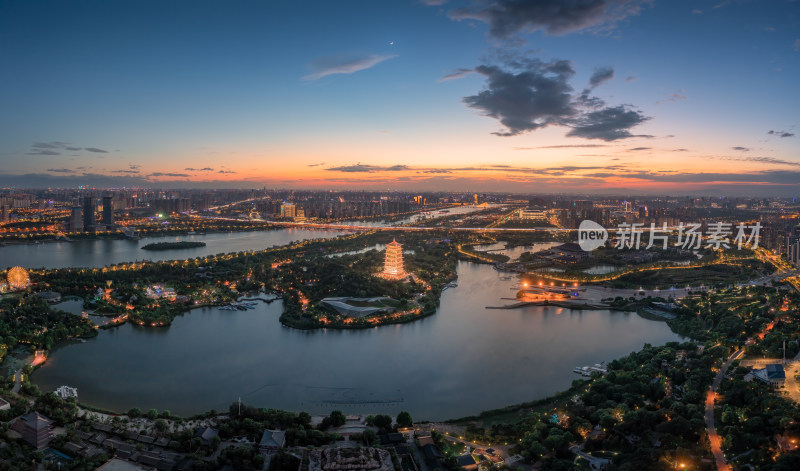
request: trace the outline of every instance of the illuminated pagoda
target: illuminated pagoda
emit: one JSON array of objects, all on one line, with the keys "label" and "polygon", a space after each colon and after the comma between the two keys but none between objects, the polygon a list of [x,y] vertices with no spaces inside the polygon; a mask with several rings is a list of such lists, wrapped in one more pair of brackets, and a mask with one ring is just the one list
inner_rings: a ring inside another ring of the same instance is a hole
[{"label": "illuminated pagoda", "polygon": [[391,279],[401,279],[409,275],[404,271],[403,258],[402,245],[393,239],[391,243],[387,244],[385,257],[384,268],[382,275],[384,278]]}]

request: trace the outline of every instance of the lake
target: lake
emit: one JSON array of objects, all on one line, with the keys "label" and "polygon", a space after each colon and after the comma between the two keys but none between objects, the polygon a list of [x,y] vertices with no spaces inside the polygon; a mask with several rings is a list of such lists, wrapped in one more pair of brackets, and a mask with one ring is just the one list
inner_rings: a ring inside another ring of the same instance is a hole
[{"label": "lake", "polygon": [[349,331],[326,330],[302,331],[285,328],[277,321],[282,309],[280,302],[259,305],[254,311],[223,311],[216,308],[200,308],[176,319],[170,328],[147,328],[127,324],[115,329],[101,331],[97,338],[58,347],[31,378],[44,392],[62,385],[78,387],[80,402],[121,412],[131,408],[168,410],[184,416],[212,409],[223,410],[240,397],[248,404],[321,414],[338,408],[346,413],[395,413],[407,409],[415,419],[440,420],[474,414],[489,409],[541,398],[566,388],[578,377],[571,369],[613,359],[640,349],[644,343],[660,344],[681,339],[662,322],[646,320],[633,313],[606,311],[575,311],[551,307],[529,307],[511,310],[486,310],[485,306],[507,304],[520,285],[517,277],[495,271],[491,266],[458,262],[458,286],[443,292],[441,306],[436,315],[412,323]]},{"label": "lake", "polygon": [[[17,265],[29,268],[101,267],[116,263],[146,260],[155,261],[185,259],[222,253],[267,249],[275,245],[282,246],[291,242],[309,239],[336,237],[346,233],[338,230],[287,228],[277,230],[164,236],[143,238],[139,240],[117,239],[103,239],[49,242],[37,244],[16,244],[0,247],[0,270]],[[151,243],[177,241],[193,241],[204,242],[208,245],[203,247],[157,251],[141,250],[141,246]]]}]

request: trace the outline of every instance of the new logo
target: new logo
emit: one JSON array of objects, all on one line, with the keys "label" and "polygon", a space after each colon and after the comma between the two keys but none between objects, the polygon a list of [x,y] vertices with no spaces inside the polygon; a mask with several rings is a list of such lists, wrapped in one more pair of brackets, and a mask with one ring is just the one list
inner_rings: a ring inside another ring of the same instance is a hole
[{"label": "new logo", "polygon": [[590,220],[585,220],[581,222],[578,231],[578,244],[582,250],[589,252],[602,246],[603,246],[608,239],[608,231],[598,223]]}]

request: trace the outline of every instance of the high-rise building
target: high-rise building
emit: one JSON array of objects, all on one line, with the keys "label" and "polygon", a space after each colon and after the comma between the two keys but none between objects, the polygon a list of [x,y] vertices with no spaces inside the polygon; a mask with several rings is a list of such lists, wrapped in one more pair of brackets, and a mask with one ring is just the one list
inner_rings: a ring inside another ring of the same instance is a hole
[{"label": "high-rise building", "polygon": [[293,203],[288,203],[284,202],[280,208],[280,214],[281,218],[295,218],[297,214],[296,213],[296,205]]},{"label": "high-rise building", "polygon": [[102,222],[108,227],[114,225],[113,216],[113,196],[104,196],[102,202],[103,200]]},{"label": "high-rise building", "polygon": [[83,214],[81,206],[76,206],[71,209],[70,218],[68,224],[68,232],[79,232],[83,230],[83,219],[82,221]]},{"label": "high-rise building", "polygon": [[4,204],[0,204],[0,223],[8,223],[10,214],[9,208],[8,206]]},{"label": "high-rise building", "polygon": [[402,245],[393,239],[393,241],[386,246],[385,260],[383,273],[383,277],[391,279],[398,279],[403,278],[407,275],[404,269],[403,260]]},{"label": "high-rise building", "polygon": [[96,225],[95,213],[96,209],[95,201],[92,196],[85,196],[83,203],[83,231],[92,231]]},{"label": "high-rise building", "polygon": [[796,266],[800,266],[800,236],[793,235],[795,236],[788,236],[787,239],[787,254],[786,252],[788,262]]}]

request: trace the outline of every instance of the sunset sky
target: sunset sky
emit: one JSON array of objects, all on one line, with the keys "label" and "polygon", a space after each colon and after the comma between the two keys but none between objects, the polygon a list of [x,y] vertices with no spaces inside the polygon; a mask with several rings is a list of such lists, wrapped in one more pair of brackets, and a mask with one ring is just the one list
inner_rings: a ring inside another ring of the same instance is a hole
[{"label": "sunset sky", "polygon": [[156,1],[87,1],[1,0],[0,11],[0,186],[24,186],[275,187],[299,188],[675,194],[800,195],[800,1],[784,0],[574,0]]}]

